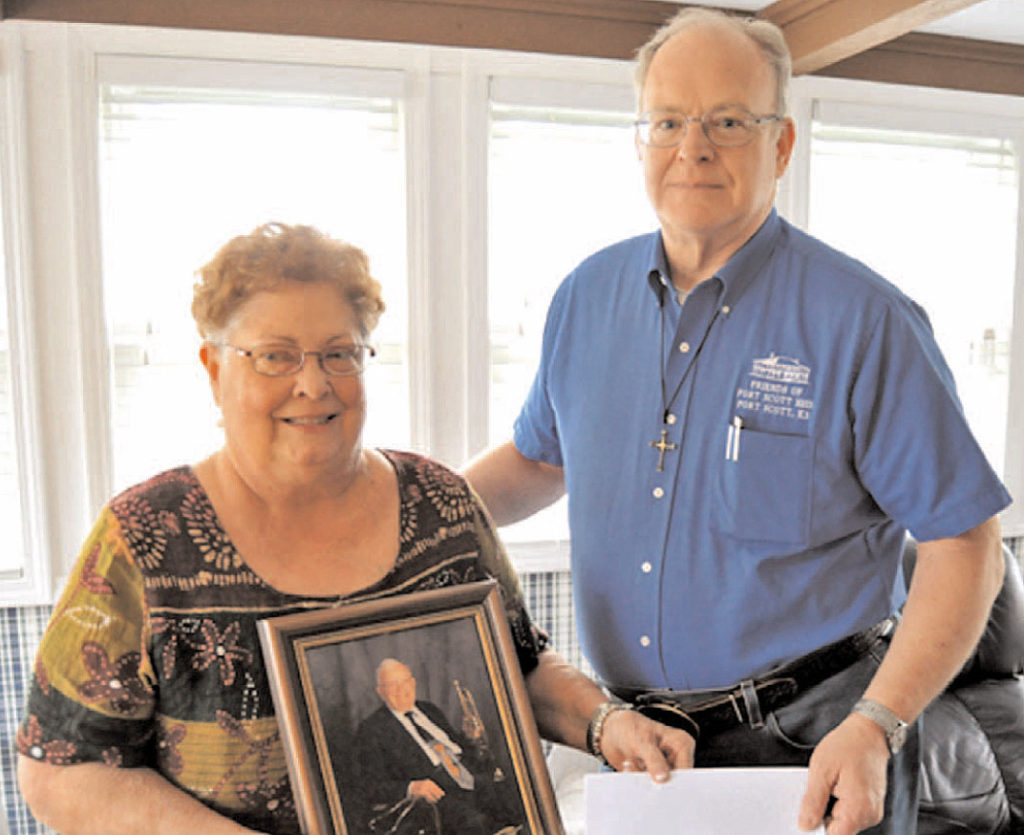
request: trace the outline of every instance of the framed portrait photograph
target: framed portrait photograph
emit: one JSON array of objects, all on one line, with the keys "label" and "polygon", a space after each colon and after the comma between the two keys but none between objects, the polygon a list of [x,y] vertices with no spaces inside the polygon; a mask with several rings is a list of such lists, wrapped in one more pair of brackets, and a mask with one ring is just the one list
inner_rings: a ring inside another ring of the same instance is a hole
[{"label": "framed portrait photograph", "polygon": [[559,835],[563,832],[538,733],[496,582],[490,580],[265,619],[258,628],[300,820],[305,835]]}]

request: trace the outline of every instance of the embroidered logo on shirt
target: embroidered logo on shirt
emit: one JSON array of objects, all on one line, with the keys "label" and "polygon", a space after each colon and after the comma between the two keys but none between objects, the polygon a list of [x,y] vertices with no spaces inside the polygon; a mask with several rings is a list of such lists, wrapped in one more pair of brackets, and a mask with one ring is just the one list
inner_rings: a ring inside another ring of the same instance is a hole
[{"label": "embroidered logo on shirt", "polygon": [[779,356],[772,353],[766,358],[753,360],[751,376],[758,378],[807,386],[811,369],[793,357]]},{"label": "embroidered logo on shirt", "polygon": [[753,359],[745,384],[737,388],[735,406],[737,412],[756,413],[804,421],[808,421],[815,406],[808,389],[812,369],[795,357],[778,355],[773,352],[767,357]]}]

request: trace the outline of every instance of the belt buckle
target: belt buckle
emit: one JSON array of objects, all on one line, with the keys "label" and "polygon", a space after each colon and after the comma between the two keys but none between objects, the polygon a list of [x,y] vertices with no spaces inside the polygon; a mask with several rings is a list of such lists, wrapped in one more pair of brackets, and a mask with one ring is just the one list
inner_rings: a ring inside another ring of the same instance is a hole
[{"label": "belt buckle", "polygon": [[695,740],[699,739],[701,730],[697,721],[678,705],[668,699],[655,696],[642,696],[637,699],[634,709],[643,716],[674,728],[680,729],[690,734]]}]

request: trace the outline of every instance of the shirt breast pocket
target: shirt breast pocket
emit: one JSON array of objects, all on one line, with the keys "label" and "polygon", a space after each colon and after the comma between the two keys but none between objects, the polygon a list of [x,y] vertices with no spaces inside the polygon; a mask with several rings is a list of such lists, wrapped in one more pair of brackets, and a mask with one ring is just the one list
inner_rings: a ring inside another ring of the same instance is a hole
[{"label": "shirt breast pocket", "polygon": [[728,426],[722,473],[720,501],[716,503],[719,529],[739,539],[805,546],[809,537],[811,518],[813,439],[807,436],[760,431],[746,427]]}]

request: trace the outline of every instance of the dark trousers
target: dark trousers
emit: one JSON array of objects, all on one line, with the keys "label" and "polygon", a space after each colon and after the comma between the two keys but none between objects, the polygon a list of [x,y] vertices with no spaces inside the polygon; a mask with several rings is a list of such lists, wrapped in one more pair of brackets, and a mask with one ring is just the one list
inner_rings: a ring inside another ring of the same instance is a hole
[{"label": "dark trousers", "polygon": [[[764,716],[764,726],[757,728],[746,725],[707,737],[702,736],[696,747],[695,766],[702,767],[780,765],[806,766],[815,747],[822,738],[845,718],[867,687],[888,647],[888,638],[880,638],[864,657],[848,668],[801,694],[791,703]],[[884,822],[864,832],[874,835],[916,835],[917,805],[920,763],[919,742],[919,723],[911,727],[907,742],[899,754],[889,760]]]}]

